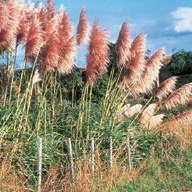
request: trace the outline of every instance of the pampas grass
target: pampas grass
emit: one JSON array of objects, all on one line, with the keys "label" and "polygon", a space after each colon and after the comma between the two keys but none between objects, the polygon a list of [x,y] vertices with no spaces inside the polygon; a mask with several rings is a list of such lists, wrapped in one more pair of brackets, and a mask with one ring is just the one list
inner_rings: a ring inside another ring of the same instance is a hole
[{"label": "pampas grass", "polygon": [[33,76],[32,81],[32,83],[33,85],[41,81],[42,80],[39,73],[39,70],[36,69]]},{"label": "pampas grass", "polygon": [[152,93],[152,91],[155,85],[155,81],[156,83],[159,75],[159,71],[163,65],[161,62],[162,59],[164,54],[164,50],[163,49],[159,49],[151,56],[147,62],[146,67],[143,73],[140,81],[133,87],[132,94],[136,95],[140,93],[148,93],[148,94]]},{"label": "pampas grass", "polygon": [[86,81],[89,83],[93,83],[96,79],[102,75],[107,68],[107,65],[109,61],[108,54],[108,46],[107,35],[106,30],[99,27],[96,20],[95,20],[93,24],[92,30],[90,38],[90,41],[88,53],[86,61],[86,67],[85,71]]},{"label": "pampas grass", "polygon": [[58,64],[59,59],[58,50],[58,46],[59,40],[57,34],[53,33],[48,36],[49,38],[43,48],[41,52],[39,58],[40,63],[41,61],[41,69],[42,69],[44,73],[52,71],[54,71]]},{"label": "pampas grass", "polygon": [[188,110],[190,111],[186,111],[176,116],[175,116],[170,120],[163,125],[164,129],[171,131],[174,131],[178,129],[176,128],[183,128],[185,129],[190,128],[191,130],[192,126],[192,110]]},{"label": "pampas grass", "polygon": [[176,82],[177,82],[177,78],[179,77],[174,76],[169,78],[168,79],[161,83],[160,87],[158,89],[156,94],[155,95],[156,99],[157,97],[159,101],[161,101],[165,98],[172,92],[174,91]]},{"label": "pampas grass", "polygon": [[87,36],[89,27],[88,22],[86,18],[85,11],[83,8],[80,13],[78,26],[77,29],[77,33],[76,37],[77,45],[81,45],[85,40]]},{"label": "pampas grass", "polygon": [[55,9],[53,5],[51,0],[46,0],[47,4],[48,20],[49,19],[50,19],[54,17],[55,15]]},{"label": "pampas grass", "polygon": [[143,110],[145,111],[143,111],[140,119],[140,123],[145,125],[154,114],[156,109],[157,109],[157,104],[153,103],[149,105]]},{"label": "pampas grass", "polygon": [[152,91],[154,87],[155,83],[157,80],[159,76],[159,71],[163,65],[161,62],[164,55],[164,49],[159,49],[150,57],[147,63],[147,65],[144,73],[142,79],[142,85],[145,86],[141,88],[144,89],[144,92],[148,92],[148,93]]},{"label": "pampas grass", "polygon": [[27,39],[27,36],[29,28],[29,23],[27,19],[24,11],[22,11],[20,15],[21,19],[20,17],[20,20],[17,32],[17,36],[16,40],[17,44],[21,43],[25,43]]},{"label": "pampas grass", "polygon": [[146,63],[144,55],[145,53],[145,36],[143,34],[139,34],[133,41],[131,47],[131,60],[128,60],[126,64],[127,68],[129,69],[128,76],[129,81],[134,84],[135,82],[139,80],[145,69],[145,65]]},{"label": "pampas grass", "polygon": [[7,49],[8,49],[12,48],[15,42],[17,30],[19,22],[19,19],[20,9],[18,9],[18,5],[8,1],[0,4],[0,24],[1,22],[0,31],[0,44],[1,52]]},{"label": "pampas grass", "polygon": [[129,61],[129,60],[131,56],[130,47],[131,45],[129,37],[128,23],[126,22],[124,22],[121,27],[121,30],[120,30],[118,39],[116,45],[116,52],[117,64],[121,65],[125,65],[126,62]]},{"label": "pampas grass", "polygon": [[25,56],[28,61],[32,56],[37,56],[39,53],[40,49],[43,45],[43,32],[41,26],[41,24],[38,18],[34,15],[31,20],[28,33],[27,36],[25,47]]},{"label": "pampas grass", "polygon": [[163,114],[158,114],[160,115],[156,115],[151,117],[150,118],[147,124],[147,128],[150,130],[158,127],[161,126],[161,125],[163,121],[163,119],[165,115]]},{"label": "pampas grass", "polygon": [[[47,155],[43,160],[44,171],[51,175],[46,182],[44,173],[41,180],[46,183],[42,186],[42,190],[48,191],[60,190],[65,182],[64,189],[69,190],[66,180],[70,182],[70,175],[63,179],[68,171],[68,162],[66,137],[71,137],[75,171],[81,171],[75,174],[75,182],[70,184],[73,189],[82,190],[96,180],[98,175],[104,184],[113,174],[113,170],[126,169],[128,159],[129,166],[138,164],[146,151],[150,152],[151,145],[155,150],[159,142],[155,141],[160,135],[153,135],[152,139],[149,130],[154,134],[153,129],[160,127],[163,119],[163,114],[153,116],[163,102],[149,104],[153,98],[145,100],[136,100],[137,103],[141,102],[144,106],[140,104],[133,105],[132,94],[137,88],[137,93],[143,98],[142,92],[151,93],[157,80],[162,59],[163,51],[159,50],[149,59],[145,59],[144,34],[137,36],[130,46],[129,34],[127,22],[123,22],[117,45],[110,48],[115,49],[114,58],[116,53],[118,63],[123,70],[118,70],[112,66],[111,74],[106,73],[103,79],[92,85],[107,69],[109,60],[108,55],[109,50],[106,30],[99,27],[97,21],[93,23],[86,63],[85,76],[88,84],[84,84],[82,70],[77,69],[75,76],[62,76],[72,71],[75,62],[74,57],[76,46],[82,44],[87,33],[87,22],[83,8],[81,12],[76,37],[73,33],[71,22],[66,11],[56,12],[51,1],[47,0],[47,8],[37,7],[29,3],[27,8],[22,2],[21,6],[15,1],[0,2],[0,19],[1,23],[0,30],[0,43],[5,51],[2,56],[8,56],[7,65],[0,66],[0,83],[1,89],[0,93],[2,106],[0,115],[1,127],[0,141],[3,153],[0,158],[2,162],[6,159],[12,164],[16,163],[15,172],[18,175],[22,169],[24,191],[28,187],[34,192],[36,185],[36,142],[38,137],[43,137],[43,154]],[[15,56],[18,44],[24,44],[26,48],[24,63],[22,71],[15,70],[9,57],[12,46],[15,45]],[[167,97],[173,89],[174,83],[173,77],[171,82],[164,82],[157,93],[157,97],[161,101]],[[191,112],[186,112],[175,118],[170,125],[174,126],[177,122],[181,125],[191,126]],[[113,167],[110,172],[107,167],[108,161],[109,136],[113,137]],[[95,153],[95,162],[89,163],[90,143],[93,149],[93,143],[91,138],[94,138],[94,149],[91,154]],[[122,74],[129,86],[123,89],[117,85],[122,79]],[[183,87],[184,91],[176,92],[175,101],[179,95],[190,95],[188,88]],[[31,69],[25,69],[26,60],[33,62]],[[103,182],[103,169],[106,169],[106,174],[112,174]],[[66,168],[62,173],[58,163],[64,164]],[[95,166],[95,171],[92,176],[89,168]],[[84,156],[85,160],[81,166],[79,160]],[[56,167],[52,170],[48,171],[50,166]],[[86,175],[85,179],[81,179],[84,173]],[[28,181],[32,186],[27,186]],[[124,74],[124,70],[129,73]],[[141,115],[140,122],[138,120]]]},{"label": "pampas grass", "polygon": [[59,53],[60,55],[57,67],[58,72],[63,74],[66,73],[66,74],[71,72],[75,63],[74,58],[76,48],[75,45],[75,36],[73,36],[67,40],[63,45],[61,42],[61,45],[59,47],[60,52]]},{"label": "pampas grass", "polygon": [[141,112],[143,106],[141,104],[137,104],[131,107],[126,111],[125,111],[124,115],[125,113],[126,118],[131,118]]},{"label": "pampas grass", "polygon": [[72,24],[70,22],[69,17],[66,11],[62,12],[59,15],[59,19],[58,34],[61,42],[59,43],[64,43],[70,39],[72,35]]},{"label": "pampas grass", "polygon": [[64,13],[61,12],[59,16],[59,21],[58,32],[59,42],[58,46],[59,52],[58,50],[59,55],[59,59],[57,67],[58,72],[63,74],[65,73],[69,73],[72,71],[74,64],[74,57],[76,48],[75,45],[75,36],[72,35],[72,26],[69,19],[68,15],[66,11],[62,12]]},{"label": "pampas grass", "polygon": [[48,19],[48,13],[46,9],[42,7],[39,9],[38,10],[36,14],[41,23],[43,31],[48,31],[47,28],[47,26],[51,19]]},{"label": "pampas grass", "polygon": [[7,4],[4,2],[0,2],[0,19],[1,23],[0,27],[0,31],[4,30],[6,26],[9,21],[9,10]]},{"label": "pampas grass", "polygon": [[165,107],[166,109],[170,109],[179,105],[183,105],[187,103],[188,101],[189,103],[189,99],[192,94],[192,83],[187,83],[189,84],[186,84],[176,90],[162,103],[162,107]]}]

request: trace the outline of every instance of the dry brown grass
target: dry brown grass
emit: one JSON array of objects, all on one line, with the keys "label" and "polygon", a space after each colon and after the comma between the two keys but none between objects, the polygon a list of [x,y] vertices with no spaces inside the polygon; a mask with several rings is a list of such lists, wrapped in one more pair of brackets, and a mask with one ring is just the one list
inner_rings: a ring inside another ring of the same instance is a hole
[{"label": "dry brown grass", "polygon": [[100,191],[101,189],[104,191],[108,191],[112,189],[115,185],[117,182],[117,180],[126,179],[132,180],[132,177],[134,177],[134,171],[131,173],[133,173],[131,176],[130,173],[125,166],[115,165],[111,168],[106,168],[101,171],[99,168],[95,170],[94,177],[91,172],[91,168],[89,160],[83,158],[77,162],[76,171],[76,176],[74,181],[72,181],[69,168],[66,169],[62,167],[57,167],[55,166],[50,168],[45,177],[42,187],[42,192],[59,192],[57,191],[65,192],[70,191],[81,192],[96,191]]},{"label": "dry brown grass", "polygon": [[29,185],[28,184],[26,179],[23,173],[22,173],[19,175],[15,167],[8,162],[7,161],[3,161],[0,166],[0,191],[5,192],[23,192],[32,191]]}]

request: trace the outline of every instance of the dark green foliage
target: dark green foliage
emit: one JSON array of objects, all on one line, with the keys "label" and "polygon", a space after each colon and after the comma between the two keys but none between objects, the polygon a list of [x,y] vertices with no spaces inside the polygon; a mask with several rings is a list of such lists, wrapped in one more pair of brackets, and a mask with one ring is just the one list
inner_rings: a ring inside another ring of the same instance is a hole
[{"label": "dark green foliage", "polygon": [[172,60],[168,67],[168,70],[174,75],[184,75],[192,73],[192,52],[187,52],[183,50],[180,51],[172,55]]},{"label": "dark green foliage", "polygon": [[183,50],[179,51],[172,55],[172,61],[168,65],[163,67],[160,72],[160,82],[162,82],[172,76],[178,76],[177,85],[176,83],[177,88],[187,83],[188,83],[192,82],[192,52],[187,52]]}]

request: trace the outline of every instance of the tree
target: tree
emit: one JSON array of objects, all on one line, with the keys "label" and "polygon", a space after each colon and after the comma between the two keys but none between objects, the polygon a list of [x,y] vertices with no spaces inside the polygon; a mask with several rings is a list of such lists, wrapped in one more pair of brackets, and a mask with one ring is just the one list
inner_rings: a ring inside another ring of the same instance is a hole
[{"label": "tree", "polygon": [[177,75],[182,75],[191,74],[192,72],[192,52],[187,52],[183,50],[180,51],[172,55],[172,60],[168,67],[168,69],[172,74]]}]

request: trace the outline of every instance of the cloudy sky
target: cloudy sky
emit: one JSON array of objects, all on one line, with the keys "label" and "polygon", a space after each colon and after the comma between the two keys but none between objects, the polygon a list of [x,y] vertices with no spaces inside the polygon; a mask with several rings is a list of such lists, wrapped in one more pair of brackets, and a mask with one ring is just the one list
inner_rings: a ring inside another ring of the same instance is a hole
[{"label": "cloudy sky", "polygon": [[[95,17],[99,20],[99,25],[108,28],[109,37],[110,41],[115,42],[117,38],[122,22],[126,20],[128,21],[131,34],[131,38],[133,38],[140,33],[146,34],[147,38],[146,48],[153,52],[157,49],[161,47],[165,47],[166,54],[171,54],[182,49],[192,51],[192,0],[51,0],[56,7],[57,11],[62,3],[69,15],[70,19],[73,24],[75,29],[77,25],[80,11],[83,8],[85,8],[87,17],[91,26]],[[85,64],[85,55],[86,49],[85,47],[78,50],[77,57],[78,62],[81,66]],[[38,2],[38,0],[31,0],[33,3]],[[45,5],[46,0],[41,1]]]},{"label": "cloudy sky", "polygon": [[84,7],[86,11],[89,22],[92,23],[95,17],[99,19],[99,24],[107,28],[109,32],[109,39],[112,41],[116,41],[122,22],[126,20],[128,21],[131,34],[131,37],[134,38],[138,34],[142,32],[147,35],[147,48],[153,51],[160,47],[166,47],[166,53],[169,54],[173,52],[181,49],[190,50],[192,51],[192,0],[94,0],[51,0],[57,8],[62,4],[67,11],[73,24],[76,25],[81,8]]}]

